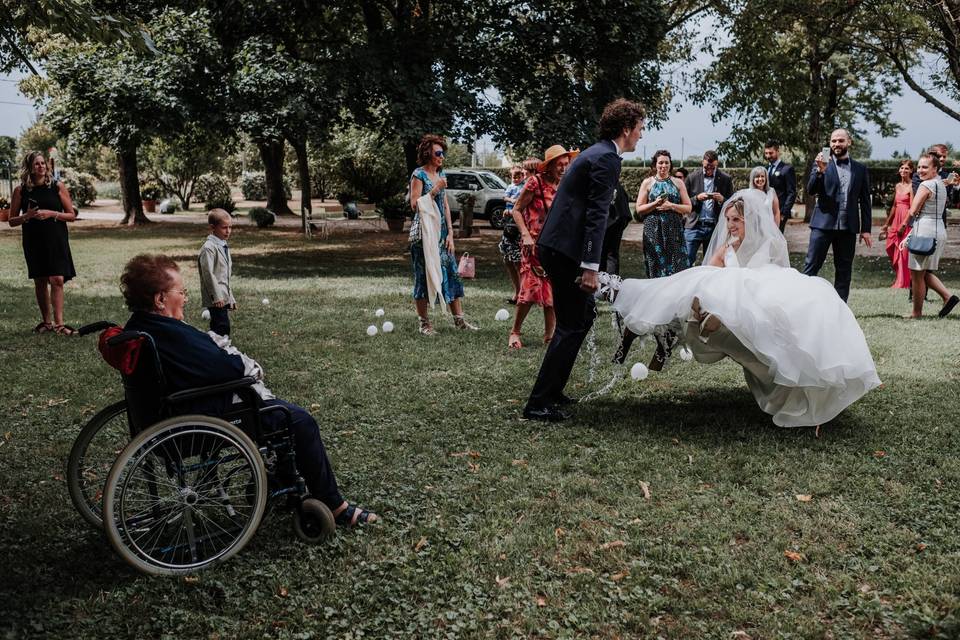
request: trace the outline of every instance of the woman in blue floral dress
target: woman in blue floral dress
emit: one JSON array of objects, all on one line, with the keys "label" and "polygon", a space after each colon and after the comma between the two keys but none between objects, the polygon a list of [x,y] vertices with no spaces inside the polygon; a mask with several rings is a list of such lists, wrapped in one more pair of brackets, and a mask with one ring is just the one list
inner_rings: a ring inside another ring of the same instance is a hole
[{"label": "woman in blue floral dress", "polygon": [[446,178],[442,168],[447,145],[442,137],[429,134],[422,138],[417,150],[419,166],[412,173],[410,183],[410,203],[415,213],[410,232],[410,247],[414,277],[413,295],[419,320],[419,332],[423,335],[434,335],[435,331],[429,319],[428,312],[430,304],[435,301],[428,300],[428,293],[424,250],[421,229],[420,213],[417,209],[417,201],[426,193],[433,197],[440,215],[439,251],[442,285],[439,292],[453,314],[454,324],[458,329],[473,330],[479,329],[465,320],[462,307],[464,291],[458,272],[453,238],[450,232],[452,225],[449,201],[446,195]]},{"label": "woman in blue floral dress", "polygon": [[648,278],[665,277],[690,267],[684,241],[684,216],[690,213],[692,206],[684,182],[672,176],[672,161],[669,151],[658,149],[653,158],[654,175],[645,179],[641,185],[636,205],[635,218],[643,224],[643,248]]}]

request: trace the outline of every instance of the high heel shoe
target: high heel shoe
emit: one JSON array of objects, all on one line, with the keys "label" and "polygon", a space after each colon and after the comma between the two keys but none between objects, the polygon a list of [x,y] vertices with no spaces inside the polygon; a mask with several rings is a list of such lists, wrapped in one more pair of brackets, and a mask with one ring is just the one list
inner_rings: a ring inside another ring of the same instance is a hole
[{"label": "high heel shoe", "polygon": [[613,357],[612,362],[616,364],[623,364],[625,361],[633,342],[638,336],[628,329],[624,329],[620,343]]}]

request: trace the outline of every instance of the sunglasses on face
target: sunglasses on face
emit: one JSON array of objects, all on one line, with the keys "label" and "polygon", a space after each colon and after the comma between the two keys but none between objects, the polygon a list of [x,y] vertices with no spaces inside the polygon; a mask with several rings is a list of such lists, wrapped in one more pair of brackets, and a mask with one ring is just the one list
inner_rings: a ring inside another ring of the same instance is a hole
[{"label": "sunglasses on face", "polygon": [[445,152],[442,150],[437,150],[434,152],[434,156],[440,158],[445,157]]}]

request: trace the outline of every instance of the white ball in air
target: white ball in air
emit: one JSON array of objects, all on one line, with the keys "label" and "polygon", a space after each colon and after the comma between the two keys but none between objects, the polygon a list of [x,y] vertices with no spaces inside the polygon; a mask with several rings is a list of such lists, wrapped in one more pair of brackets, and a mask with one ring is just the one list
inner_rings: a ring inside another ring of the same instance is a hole
[{"label": "white ball in air", "polygon": [[496,321],[504,321],[508,320],[510,316],[509,312],[505,309],[501,309],[496,312],[495,317]]},{"label": "white ball in air", "polygon": [[649,371],[647,367],[643,364],[638,362],[631,367],[630,374],[633,379],[638,381],[646,379],[649,375]]},{"label": "white ball in air", "polygon": [[201,318],[206,321],[210,321],[211,315],[209,309],[205,308],[204,308],[201,313]]},{"label": "white ball in air", "polygon": [[265,306],[270,304],[270,302],[268,298],[263,298],[261,302]]},{"label": "white ball in air", "polygon": [[382,326],[382,331],[385,333],[391,333],[394,329],[394,324],[390,321],[385,321]]},{"label": "white ball in air", "polygon": [[384,317],[385,313],[384,309],[380,308],[378,308],[375,312],[375,316],[379,318],[380,317]]},{"label": "white ball in air", "polygon": [[371,337],[375,336],[378,332],[377,326],[373,325],[368,326],[368,327],[366,331],[367,335]]}]

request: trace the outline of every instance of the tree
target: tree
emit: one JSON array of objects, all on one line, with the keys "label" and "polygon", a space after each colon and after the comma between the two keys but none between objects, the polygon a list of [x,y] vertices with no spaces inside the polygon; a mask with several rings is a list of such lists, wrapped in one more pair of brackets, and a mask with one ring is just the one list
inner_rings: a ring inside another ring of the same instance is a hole
[{"label": "tree", "polygon": [[640,0],[618,0],[601,3],[585,3],[574,0],[509,1],[502,18],[493,31],[498,34],[497,49],[498,63],[493,66],[492,77],[501,99],[495,110],[493,138],[516,150],[539,155],[548,146],[558,143],[581,148],[594,142],[596,125],[604,106],[615,98],[622,97],[642,100],[654,115],[663,108],[665,95],[661,92],[657,51],[666,29],[667,17],[659,4]]},{"label": "tree", "polygon": [[43,119],[37,119],[26,129],[21,132],[18,144],[21,155],[34,151],[40,151],[46,155],[50,148],[57,146],[59,137]]},{"label": "tree", "polygon": [[875,126],[883,136],[895,135],[899,127],[890,120],[889,100],[898,90],[887,61],[854,48],[852,44],[864,31],[864,25],[875,19],[862,3],[839,0],[811,0],[801,3],[783,3],[776,0],[740,0],[724,18],[730,29],[731,41],[713,52],[717,59],[690,91],[695,102],[712,105],[714,122],[732,117],[734,123],[730,138],[720,145],[719,151],[732,156],[749,155],[769,138],[778,139],[782,145],[803,151],[803,181],[808,177],[814,158],[835,128],[846,127],[856,139],[859,133],[854,124],[861,120]]},{"label": "tree", "polygon": [[196,181],[203,173],[220,171],[222,167],[222,157],[229,142],[216,131],[211,131],[192,123],[181,133],[175,136],[157,136],[145,147],[144,162],[149,178],[160,185],[166,192],[176,194],[185,210],[189,209]]},{"label": "tree", "polygon": [[32,86],[36,97],[50,99],[46,118],[58,132],[73,136],[82,144],[105,144],[116,152],[124,213],[123,224],[150,222],[144,215],[139,190],[138,147],[156,135],[173,135],[189,122],[203,120],[205,126],[215,131],[220,124],[215,106],[223,101],[223,88],[215,62],[220,59],[217,42],[210,36],[205,11],[186,14],[176,9],[167,9],[150,20],[156,35],[157,54],[145,53],[120,45],[70,41],[64,38],[39,50],[47,61],[48,80]]}]

